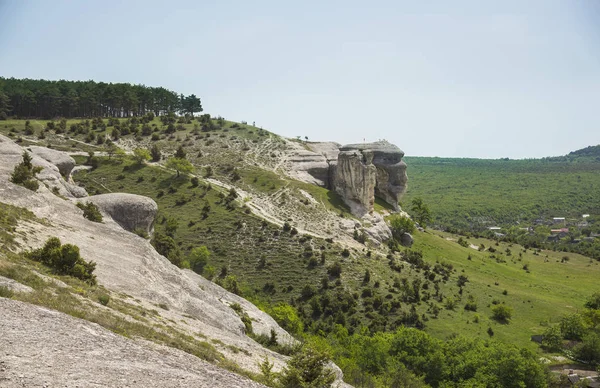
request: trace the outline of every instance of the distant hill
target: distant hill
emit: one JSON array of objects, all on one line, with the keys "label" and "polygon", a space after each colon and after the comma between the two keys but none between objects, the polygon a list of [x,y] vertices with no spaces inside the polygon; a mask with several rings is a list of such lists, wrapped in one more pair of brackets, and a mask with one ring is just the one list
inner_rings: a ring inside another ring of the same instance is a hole
[{"label": "distant hill", "polygon": [[596,158],[596,160],[600,161],[600,143],[599,145],[591,146],[571,152],[566,156],[570,157],[577,157]]}]

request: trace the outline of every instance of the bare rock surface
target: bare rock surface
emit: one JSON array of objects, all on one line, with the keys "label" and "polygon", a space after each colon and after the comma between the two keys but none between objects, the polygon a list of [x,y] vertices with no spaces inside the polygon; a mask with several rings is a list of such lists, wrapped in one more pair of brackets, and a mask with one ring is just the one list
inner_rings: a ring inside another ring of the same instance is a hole
[{"label": "bare rock surface", "polygon": [[83,202],[91,202],[97,205],[101,211],[107,214],[116,222],[126,230],[134,232],[137,229],[143,229],[148,235],[152,232],[154,221],[158,210],[158,206],[155,201],[148,197],[133,194],[123,193],[107,193],[88,197]]},{"label": "bare rock surface", "polygon": [[0,368],[0,386],[8,388],[17,387],[201,387],[262,387],[262,385],[208,363],[179,350],[142,341],[131,340],[113,333],[96,324],[75,318],[59,312],[9,299],[0,298]]},{"label": "bare rock surface", "polygon": [[[6,137],[0,137],[0,201],[15,206],[27,208],[38,217],[48,220],[47,224],[29,223],[18,226],[19,236],[26,235],[27,241],[20,241],[24,249],[34,249],[42,246],[49,237],[56,236],[64,243],[69,243],[79,246],[83,259],[97,262],[96,272],[98,282],[109,290],[138,300],[141,307],[160,311],[161,318],[171,320],[175,328],[183,333],[194,334],[201,333],[209,338],[221,341],[224,345],[216,348],[244,369],[259,372],[258,364],[267,356],[275,365],[275,370],[280,370],[289,358],[264,348],[245,334],[245,327],[240,318],[230,305],[235,302],[240,303],[247,314],[256,319],[253,323],[253,329],[258,334],[269,335],[271,329],[275,330],[278,340],[283,343],[294,343],[294,339],[269,316],[252,304],[212,283],[191,271],[178,268],[170,263],[166,258],[157,253],[147,240],[126,231],[115,222],[95,223],[84,218],[80,209],[72,202],[60,198],[42,186],[35,192],[9,182],[10,175],[16,164],[20,163],[23,149]],[[168,310],[159,309],[157,305],[166,305]],[[230,348],[237,348],[245,351],[235,352]]]},{"label": "bare rock surface", "polygon": [[0,287],[4,287],[14,292],[32,292],[33,290],[32,288],[26,285],[20,283],[12,279],[1,276],[0,277]]},{"label": "bare rock surface", "polygon": [[349,150],[340,152],[337,163],[333,180],[333,188],[350,208],[353,214],[362,217],[368,212],[373,211],[377,169],[372,163],[372,154],[355,150]]},{"label": "bare rock surface", "polygon": [[27,148],[35,155],[43,159],[54,165],[58,168],[60,173],[67,179],[69,178],[72,171],[76,164],[75,160],[71,156],[65,152],[55,150],[44,147],[36,146],[31,146]]}]

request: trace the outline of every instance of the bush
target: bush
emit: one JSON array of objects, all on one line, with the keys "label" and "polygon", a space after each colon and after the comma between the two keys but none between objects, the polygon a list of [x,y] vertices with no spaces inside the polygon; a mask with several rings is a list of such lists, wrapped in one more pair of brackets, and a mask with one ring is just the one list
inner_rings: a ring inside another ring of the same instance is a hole
[{"label": "bush", "polygon": [[32,157],[28,152],[24,151],[22,155],[23,160],[20,164],[16,165],[11,176],[10,180],[11,182],[25,187],[30,190],[35,191],[39,188],[39,182],[35,179],[35,175],[42,171],[42,167],[36,166],[35,168],[32,164]]},{"label": "bush", "polygon": [[103,217],[99,210],[98,206],[91,202],[84,203],[80,202],[78,202],[76,206],[83,210],[84,214],[82,215],[87,219],[94,222],[101,222],[103,221]]},{"label": "bush", "polygon": [[107,306],[110,300],[110,296],[107,294],[102,294],[98,296],[98,300],[102,305]]},{"label": "bush", "polygon": [[396,240],[400,241],[401,236],[406,233],[413,233],[416,229],[414,223],[410,218],[399,215],[393,215],[390,219],[390,225],[392,232],[393,236]]},{"label": "bush", "polygon": [[507,323],[512,317],[513,309],[510,307],[506,305],[502,304],[497,304],[499,305],[496,305],[491,308],[492,312],[492,318],[500,322],[502,322]]},{"label": "bush", "polygon": [[72,276],[92,284],[96,284],[96,278],[93,272],[96,266],[95,262],[86,262],[80,255],[79,248],[71,244],[64,244],[63,246],[58,238],[52,236],[45,244],[42,248],[27,253],[28,257],[44,264],[55,270],[59,274]]},{"label": "bush", "polygon": [[342,271],[342,267],[339,261],[337,261],[327,268],[327,272],[330,276],[334,277],[338,277],[340,276]]},{"label": "bush", "polygon": [[5,298],[11,298],[14,294],[14,292],[10,289],[9,288],[4,286],[0,286],[0,297]]},{"label": "bush", "polygon": [[283,370],[280,379],[281,386],[285,388],[310,387],[319,388],[331,386],[335,380],[335,376],[331,370],[327,368],[328,361],[328,355],[321,351],[310,345],[304,345],[301,350],[290,359],[287,365]]}]

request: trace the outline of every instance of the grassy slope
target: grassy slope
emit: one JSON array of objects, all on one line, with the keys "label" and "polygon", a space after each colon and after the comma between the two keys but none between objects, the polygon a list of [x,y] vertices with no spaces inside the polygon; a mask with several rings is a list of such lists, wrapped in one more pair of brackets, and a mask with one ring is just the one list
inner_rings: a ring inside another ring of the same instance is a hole
[{"label": "grassy slope", "polygon": [[[550,251],[543,251],[537,256],[532,250],[524,251],[521,246],[502,243],[498,246],[492,245],[497,251],[495,254],[500,260],[490,258],[490,253],[460,246],[457,242],[448,240],[457,237],[446,233],[433,232],[416,234],[416,248],[422,250],[427,261],[443,260],[451,264],[469,278],[462,301],[454,312],[447,310],[440,314],[440,319],[428,321],[429,331],[436,336],[445,337],[453,333],[457,333],[469,336],[487,337],[487,328],[491,325],[497,338],[503,341],[517,343],[525,346],[536,347],[529,339],[531,334],[540,334],[548,323],[556,323],[562,315],[581,310],[584,302],[589,295],[598,289],[597,282],[600,275],[600,263],[583,256],[575,254],[568,254],[569,261],[561,264],[561,259],[566,254]],[[491,315],[491,302],[496,299],[514,308],[513,318],[509,324],[501,324],[489,319]],[[463,309],[467,293],[473,294],[477,300],[478,308],[477,313],[470,312]],[[470,239],[470,243],[476,245],[483,243],[487,248],[492,241],[483,239]],[[472,323],[476,313],[480,315],[480,324]],[[506,256],[506,249],[511,249],[512,256]],[[529,273],[523,269],[524,264],[528,265]],[[503,290],[507,290],[507,295],[503,295]]]},{"label": "grassy slope", "polygon": [[472,225],[492,226],[496,224],[513,223],[519,220],[531,221],[539,217],[581,217],[581,213],[600,214],[600,163],[591,161],[578,162],[574,161],[513,160],[449,159],[440,158],[406,157],[410,181],[408,191],[403,201],[408,204],[414,197],[422,197],[425,203],[429,204],[437,224],[467,229]]}]

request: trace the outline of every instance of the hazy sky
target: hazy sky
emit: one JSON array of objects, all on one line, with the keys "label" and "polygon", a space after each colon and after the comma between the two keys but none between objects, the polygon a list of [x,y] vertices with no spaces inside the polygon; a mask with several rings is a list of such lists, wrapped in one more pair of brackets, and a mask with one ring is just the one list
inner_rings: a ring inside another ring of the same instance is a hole
[{"label": "hazy sky", "polygon": [[165,87],[185,94],[199,94],[206,112],[233,120],[251,122],[285,136],[308,136],[310,140],[332,140],[344,143],[388,139],[410,155],[437,156],[508,157],[515,158],[557,155],[600,142],[600,0],[484,1],[138,1],[48,1],[0,0],[0,76],[11,77],[126,82]]}]

